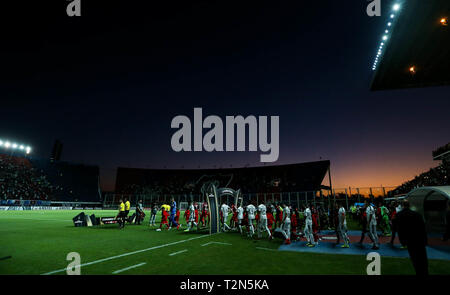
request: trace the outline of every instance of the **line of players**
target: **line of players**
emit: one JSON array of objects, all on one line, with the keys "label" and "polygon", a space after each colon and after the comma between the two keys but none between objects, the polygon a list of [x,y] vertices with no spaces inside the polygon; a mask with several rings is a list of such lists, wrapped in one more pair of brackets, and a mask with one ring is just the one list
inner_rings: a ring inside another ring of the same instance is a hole
[{"label": "line of players", "polygon": [[[285,238],[285,244],[291,244],[291,237],[295,240],[299,240],[302,236],[306,238],[308,247],[313,247],[317,245],[319,240],[318,231],[318,214],[313,205],[308,204],[304,209],[303,214],[305,218],[305,226],[303,232],[299,229],[300,213],[298,209],[292,210],[291,206],[284,203],[280,205],[276,205],[260,203],[257,207],[251,203],[244,207],[240,206],[237,207],[233,204],[229,206],[224,202],[220,208],[220,218],[223,231],[234,230],[238,230],[243,235],[245,230],[248,237],[253,237],[257,231],[258,238],[262,238],[263,233],[267,233],[269,239],[273,239],[273,232],[277,227]],[[181,226],[179,222],[180,215],[180,211],[175,202],[172,198],[171,205],[163,204],[160,208],[156,205],[152,206],[149,224],[156,227],[155,220],[158,209],[161,209],[161,221],[158,231],[167,228],[169,231],[173,226],[180,230]],[[206,227],[209,223],[209,215],[208,204],[205,202],[200,205],[196,202],[190,202],[188,209],[184,213],[184,217],[188,228],[184,231],[190,231],[195,228]],[[349,242],[346,225],[345,210],[342,206],[339,210],[340,216],[340,221],[339,232],[344,242],[343,247],[348,248]],[[232,214],[229,225],[227,222],[230,212]]]},{"label": "line of players", "polygon": [[[149,226],[156,226],[155,220],[156,220],[157,211],[161,210],[161,220],[160,225],[158,230],[161,230],[165,228],[168,230],[172,229],[174,227],[178,230],[182,228],[182,224],[179,222],[180,216],[180,211],[174,199],[172,197],[171,201],[171,205],[164,204],[159,207],[155,203],[151,209],[151,214],[149,222]],[[209,223],[209,215],[208,204],[205,202],[200,205],[196,202],[190,202],[189,207],[184,212],[184,218],[185,218],[187,227],[184,231],[189,231],[195,228],[199,229],[202,227],[206,227]]]},{"label": "line of players", "polygon": [[[285,203],[280,204],[267,204],[261,203],[257,206],[250,202],[249,204],[243,207],[241,206],[236,207],[233,203],[231,207],[224,203],[220,206],[220,214],[223,231],[234,230],[239,230],[240,234],[245,234],[245,229],[247,237],[253,237],[255,233],[255,227],[258,238],[262,238],[263,234],[267,233],[269,239],[273,239],[274,231],[277,227],[285,239],[285,244],[291,244],[291,238],[298,241],[302,235],[307,239],[307,246],[314,247],[318,242],[318,217],[314,207],[308,204],[303,211],[305,218],[305,226],[303,232],[299,231],[299,227],[300,213],[298,209],[293,209]],[[227,223],[228,217],[230,213],[232,214],[229,226]]]},{"label": "line of players", "polygon": [[[269,239],[273,239],[274,229],[278,228],[285,239],[285,244],[290,244],[292,239],[296,241],[301,240],[302,237],[306,239],[308,247],[314,247],[318,245],[320,239],[318,234],[319,230],[319,214],[313,204],[308,204],[302,208],[304,220],[304,226],[301,225],[300,210],[294,209],[285,203],[278,205],[260,203],[256,208],[253,202],[244,207],[240,206],[236,208],[233,204],[229,206],[224,202],[220,208],[221,221],[223,231],[233,230],[239,230],[241,234],[244,234],[244,226],[247,230],[247,236],[252,238],[255,233],[255,222],[258,238],[262,237],[263,233],[267,233]],[[364,206],[365,216],[365,224],[362,231],[361,244],[367,233],[373,244],[372,249],[379,249],[377,230],[376,211],[374,205],[370,204],[366,201]],[[349,248],[350,242],[347,232],[347,213],[342,203],[337,202],[335,205],[335,217],[334,225],[337,238],[337,245],[343,240],[342,248]],[[229,225],[227,222],[229,214],[232,214]]]},{"label": "line of players", "polygon": [[[292,239],[296,241],[305,238],[307,242],[306,246],[311,247],[318,245],[320,239],[318,234],[319,230],[318,219],[318,213],[313,204],[308,204],[301,209],[304,217],[304,226],[302,231],[300,223],[300,212],[297,207],[294,209],[285,203],[280,204],[268,204],[260,203],[257,207],[251,202],[245,206],[236,206],[233,204],[230,206],[223,202],[220,208],[220,215],[221,225],[224,232],[231,230],[238,230],[243,235],[246,231],[247,236],[252,238],[257,231],[258,238],[262,238],[263,233],[267,233],[268,239],[273,239],[274,230],[278,228],[285,239],[285,244],[290,244]],[[184,217],[186,221],[187,227],[184,231],[190,231],[195,228],[199,229],[209,225],[209,212],[207,203],[190,202],[188,209],[184,213]],[[373,244],[372,249],[378,249],[377,220],[374,205],[370,204],[366,201],[364,208],[365,214],[365,224],[362,231],[361,242],[367,233]],[[164,204],[160,208],[162,212],[161,222],[158,230],[162,230],[165,226],[169,231],[173,226],[180,230],[182,226],[179,222],[180,212],[174,199],[171,199],[171,205]],[[338,244],[341,239],[343,241],[342,248],[349,248],[350,241],[347,232],[346,211],[342,203],[335,203],[336,220],[334,221]],[[155,226],[156,215],[158,211],[158,207],[154,205],[151,210],[151,214],[149,224]],[[229,214],[232,214],[231,218],[228,225]]]}]

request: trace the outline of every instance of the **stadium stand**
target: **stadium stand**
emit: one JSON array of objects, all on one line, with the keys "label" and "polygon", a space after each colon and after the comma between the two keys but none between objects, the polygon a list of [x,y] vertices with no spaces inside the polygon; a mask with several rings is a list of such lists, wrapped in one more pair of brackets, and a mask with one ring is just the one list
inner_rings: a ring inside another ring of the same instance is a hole
[{"label": "stadium stand", "polygon": [[0,198],[5,206],[18,205],[26,206],[31,205],[43,206],[48,205],[50,201],[67,201],[96,202],[100,201],[99,185],[98,181],[99,173],[99,168],[96,166],[90,166],[80,165],[63,162],[53,162],[43,159],[34,159],[9,155],[10,154],[0,154]]},{"label": "stadium stand", "polygon": [[320,190],[322,182],[330,166],[330,161],[315,162],[287,165],[241,168],[211,169],[148,169],[118,168],[116,182],[116,192],[124,194],[149,194],[153,193],[164,194],[173,194],[196,193],[200,193],[202,184],[209,181],[215,181],[218,187],[229,187],[238,188],[245,192],[260,192],[315,191]]},{"label": "stadium stand", "polygon": [[[55,190],[56,191],[60,188],[51,184],[42,170],[36,169],[28,159],[19,157],[12,157],[4,154],[0,154],[0,195],[2,199],[15,199],[38,200],[50,200]],[[14,203],[9,204],[13,205]]]},{"label": "stadium stand", "polygon": [[399,195],[409,193],[412,189],[421,187],[430,186],[443,186],[450,185],[449,174],[450,176],[450,167],[449,162],[443,160],[442,164],[432,169],[417,176],[413,179],[409,181],[404,183],[395,189],[391,193],[394,195]]},{"label": "stadium stand", "polygon": [[450,161],[450,143],[447,144],[433,151],[433,159],[436,160],[441,160],[445,162],[446,162]]}]

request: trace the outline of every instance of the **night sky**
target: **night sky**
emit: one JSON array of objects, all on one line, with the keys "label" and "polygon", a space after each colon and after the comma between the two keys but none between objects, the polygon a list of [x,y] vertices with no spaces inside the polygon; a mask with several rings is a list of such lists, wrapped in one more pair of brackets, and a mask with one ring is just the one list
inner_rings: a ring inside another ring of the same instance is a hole
[{"label": "night sky", "polygon": [[397,185],[438,164],[432,161],[431,151],[450,141],[450,126],[448,115],[450,104],[449,87],[370,92],[369,87],[372,76],[371,66],[391,1],[383,1],[383,16],[371,18],[366,15],[366,1],[123,1],[82,1],[82,16],[69,18],[66,13],[67,0],[21,2],[12,7],[2,7],[0,50],[1,56],[0,79],[0,139],[8,139],[32,145],[34,157],[49,157],[55,139],[60,139],[64,145],[62,160],[101,166],[101,184],[104,189],[114,190],[116,167],[157,168],[204,168],[258,165],[260,152],[175,153],[171,150],[170,139],[174,131],[170,127],[172,117],[186,115],[193,119],[193,107],[202,107],[204,115],[257,115],[280,115],[280,158],[274,165],[330,159],[334,187],[389,186]]}]

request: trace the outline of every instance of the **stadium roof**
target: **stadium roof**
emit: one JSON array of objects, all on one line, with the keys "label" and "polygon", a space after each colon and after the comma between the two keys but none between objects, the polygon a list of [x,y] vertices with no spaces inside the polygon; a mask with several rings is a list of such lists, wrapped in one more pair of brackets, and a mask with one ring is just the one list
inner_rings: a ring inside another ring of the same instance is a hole
[{"label": "stadium roof", "polygon": [[442,160],[450,158],[450,143],[449,143],[445,145],[432,152],[433,158],[435,160]]},{"label": "stadium roof", "polygon": [[212,169],[152,169],[118,168],[116,182],[116,192],[122,192],[127,191],[127,188],[134,185],[144,186],[152,188],[158,187],[164,190],[181,191],[185,192],[190,190],[196,193],[200,193],[200,188],[203,183],[210,181],[217,181],[219,187],[228,187],[236,189],[240,189],[245,193],[250,193],[276,191],[282,191],[286,192],[291,191],[317,191],[321,189],[321,185],[327,173],[330,166],[330,161],[322,161],[294,164],[274,166],[269,166],[238,168]]},{"label": "stadium roof", "polygon": [[376,54],[372,69],[375,73],[370,87],[371,91],[381,90],[433,86],[450,85],[450,33],[449,29],[450,5],[450,0],[434,0],[430,1],[414,0],[407,1],[399,0],[391,3],[400,3],[400,9],[383,16],[386,20],[386,31],[381,32],[375,50]]}]

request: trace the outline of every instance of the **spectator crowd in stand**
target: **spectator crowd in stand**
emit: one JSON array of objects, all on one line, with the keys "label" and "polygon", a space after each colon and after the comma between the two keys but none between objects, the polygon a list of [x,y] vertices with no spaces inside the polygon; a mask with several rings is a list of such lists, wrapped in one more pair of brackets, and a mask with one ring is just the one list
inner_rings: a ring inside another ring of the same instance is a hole
[{"label": "spectator crowd in stand", "polygon": [[16,157],[4,154],[0,154],[0,199],[35,200],[51,200],[52,194],[58,187],[53,186],[49,181],[43,171],[35,168],[27,158]]},{"label": "spectator crowd in stand", "polygon": [[412,189],[425,186],[441,186],[450,185],[449,174],[450,176],[450,167],[449,162],[445,161],[437,167],[433,168],[428,171],[423,173],[411,180],[403,184],[392,191],[393,195],[405,194],[409,193]]}]

